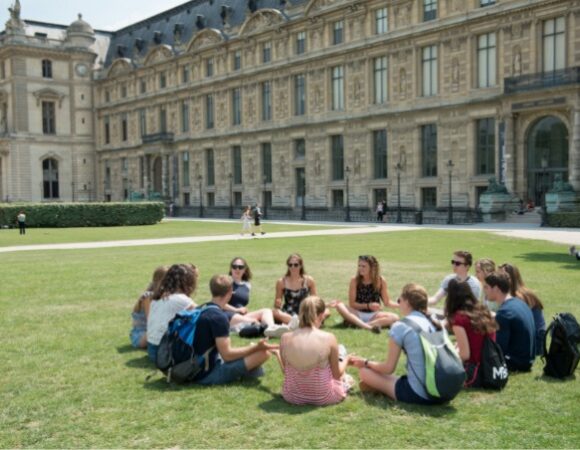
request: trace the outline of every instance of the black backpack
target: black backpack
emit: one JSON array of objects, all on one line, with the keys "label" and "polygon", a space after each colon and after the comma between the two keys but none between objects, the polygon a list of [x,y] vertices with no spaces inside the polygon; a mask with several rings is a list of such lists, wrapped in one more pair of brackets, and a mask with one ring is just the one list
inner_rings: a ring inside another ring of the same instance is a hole
[{"label": "black backpack", "polygon": [[[578,348],[580,341],[580,326],[574,316],[569,313],[558,313],[554,317],[545,334],[543,359],[545,360],[544,375],[557,378],[565,378],[572,375],[578,365],[580,358],[580,352]],[[548,337],[550,337],[551,341],[548,350]]]},{"label": "black backpack", "polygon": [[500,390],[504,388],[508,381],[508,377],[509,375],[507,365],[503,352],[500,346],[488,336],[486,336],[483,347],[482,352],[480,369],[481,385],[482,388]]}]

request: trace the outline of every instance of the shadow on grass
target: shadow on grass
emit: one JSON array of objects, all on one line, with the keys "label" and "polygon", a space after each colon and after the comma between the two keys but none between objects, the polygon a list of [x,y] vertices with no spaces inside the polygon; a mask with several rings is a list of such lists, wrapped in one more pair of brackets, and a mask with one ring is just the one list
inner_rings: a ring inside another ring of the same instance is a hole
[{"label": "shadow on grass", "polygon": [[146,354],[145,354],[140,357],[129,360],[125,362],[125,365],[130,368],[145,369],[151,369],[151,370],[155,369],[154,365]]},{"label": "shadow on grass", "polygon": [[416,413],[423,416],[438,417],[443,417],[456,414],[457,410],[452,404],[448,403],[440,405],[419,405],[393,401],[385,396],[380,394],[366,393],[353,394],[357,396],[370,406],[380,407],[384,409],[396,407],[409,413]]},{"label": "shadow on grass", "polygon": [[319,408],[321,407],[310,405],[292,405],[286,402],[280,394],[273,394],[273,398],[258,405],[260,409],[268,413],[272,413],[292,415],[303,414],[307,413]]},{"label": "shadow on grass", "polygon": [[137,349],[132,346],[133,345],[127,344],[125,345],[119,346],[118,345],[117,350],[119,354],[123,354],[133,352],[140,351],[140,349]]},{"label": "shadow on grass", "polygon": [[576,270],[580,269],[580,261],[578,261],[573,257],[568,254],[559,252],[533,252],[529,253],[524,253],[517,256],[525,261],[535,262],[552,263],[557,263],[559,268],[571,270]]},{"label": "shadow on grass", "polygon": [[542,381],[549,384],[561,384],[569,382],[572,382],[576,380],[576,376],[575,374],[570,376],[563,379],[556,378],[547,376],[542,374],[535,377],[536,381]]}]

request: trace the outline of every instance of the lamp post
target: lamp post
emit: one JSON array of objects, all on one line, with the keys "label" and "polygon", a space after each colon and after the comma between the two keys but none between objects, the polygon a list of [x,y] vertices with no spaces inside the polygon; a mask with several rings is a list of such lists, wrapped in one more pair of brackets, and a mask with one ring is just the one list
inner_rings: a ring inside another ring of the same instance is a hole
[{"label": "lamp post", "polygon": [[448,224],[453,224],[453,215],[452,194],[452,173],[454,165],[453,161],[449,160],[447,164],[449,179],[449,199],[448,220]]},{"label": "lamp post", "polygon": [[306,219],[305,201],[306,197],[306,180],[305,171],[303,171],[299,173],[301,173],[302,189],[302,201],[301,216],[301,220],[305,221]]},{"label": "lamp post", "polygon": [[400,179],[402,170],[402,166],[400,162],[398,162],[395,167],[396,168],[397,176],[397,214],[396,223],[402,223],[401,206],[401,192]]},{"label": "lamp post", "polygon": [[232,173],[228,173],[229,183],[229,191],[230,196],[229,213],[229,218],[232,219],[234,218],[233,207],[233,177]]},{"label": "lamp post", "polygon": [[544,154],[541,159],[542,179],[541,187],[542,189],[542,197],[541,218],[541,222],[540,226],[543,227],[547,225],[547,211],[546,198],[547,188],[546,183],[548,164],[548,160],[546,155]]},{"label": "lamp post", "polygon": [[199,217],[202,218],[203,216],[203,206],[202,187],[202,181],[203,179],[201,175],[198,175],[199,191]]},{"label": "lamp post", "polygon": [[345,173],[346,171],[346,214],[345,221],[350,223],[351,219],[350,211],[349,192],[349,178],[350,170],[349,166],[346,166]]},{"label": "lamp post", "polygon": [[262,202],[264,211],[263,214],[264,218],[266,218],[267,214],[267,203],[266,186],[268,179],[269,178],[265,175],[263,175],[263,200]]}]

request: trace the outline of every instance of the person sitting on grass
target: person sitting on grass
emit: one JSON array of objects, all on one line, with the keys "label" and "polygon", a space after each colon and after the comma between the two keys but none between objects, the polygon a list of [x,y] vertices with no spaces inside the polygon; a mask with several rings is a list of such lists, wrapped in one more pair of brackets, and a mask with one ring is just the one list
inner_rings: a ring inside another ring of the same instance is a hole
[{"label": "person sitting on grass", "polygon": [[467,377],[465,383],[465,387],[479,387],[481,383],[479,366],[481,362],[482,352],[485,338],[488,337],[495,341],[495,332],[498,327],[489,310],[475,298],[468,283],[451,280],[448,286],[448,292],[445,305],[445,317],[455,336],[459,355],[463,362]]},{"label": "person sitting on grass", "polygon": [[194,352],[197,356],[208,354],[205,365],[193,382],[203,385],[222,385],[245,378],[256,378],[262,376],[264,372],[261,366],[270,358],[270,351],[279,349],[278,345],[269,344],[265,338],[256,343],[242,347],[233,347],[229,335],[229,321],[224,309],[230,300],[233,293],[233,279],[227,275],[214,275],[209,282],[212,299],[207,305],[213,304],[218,307],[206,307],[198,320],[193,342]]},{"label": "person sitting on grass", "polygon": [[[477,280],[483,285],[485,277],[496,270],[496,265],[494,261],[488,258],[483,258],[475,261],[475,272]],[[497,309],[497,303],[488,300],[482,289],[482,293],[479,298],[483,301],[483,303],[488,309],[494,313]]]},{"label": "person sitting on grass", "polygon": [[509,263],[505,263],[500,266],[500,270],[508,274],[510,278],[510,294],[524,301],[530,309],[533,315],[536,333],[536,356],[542,356],[546,330],[546,325],[543,313],[544,308],[541,301],[534,291],[526,287],[521,276],[519,269],[515,266]]},{"label": "person sitting on grass", "polygon": [[381,333],[381,327],[388,327],[398,320],[398,315],[382,310],[382,305],[395,308],[399,306],[390,300],[387,289],[387,283],[385,279],[380,273],[380,264],[374,256],[364,255],[358,257],[358,267],[357,274],[351,278],[349,289],[349,304],[347,305],[340,301],[335,300],[329,304],[335,308],[347,323],[377,333]]},{"label": "person sitting on grass", "polygon": [[[398,321],[391,326],[387,357],[384,362],[375,361],[352,355],[349,363],[359,369],[360,383],[361,390],[380,392],[397,401],[424,405],[441,404],[442,400],[430,399],[425,389],[425,361],[419,335],[409,325],[402,321]],[[427,315],[427,308],[428,294],[422,286],[415,284],[406,284],[403,289],[398,301],[400,306],[401,314],[414,322],[426,332],[433,332],[440,328],[439,324],[434,323]],[[400,377],[393,375],[402,352],[406,352],[407,360],[407,375]]]},{"label": "person sitting on grass", "polygon": [[299,311],[299,328],[282,336],[280,344],[279,360],[284,376],[282,396],[289,403],[299,405],[305,404],[322,406],[339,403],[344,399],[353,382],[352,377],[344,374],[350,358],[348,355],[339,355],[339,347],[336,337],[332,334],[319,329],[325,317],[326,304],[320,297],[310,296],[302,301]]},{"label": "person sitting on grass", "polygon": [[481,283],[474,277],[469,275],[469,270],[472,265],[473,258],[470,252],[458,250],[454,252],[451,261],[453,273],[445,277],[442,282],[439,289],[434,296],[430,297],[428,302],[429,306],[437,304],[440,300],[446,296],[448,283],[449,284],[450,280],[455,279],[458,281],[466,281],[470,286],[475,297],[479,299],[481,294]]},{"label": "person sitting on grass", "polygon": [[198,276],[198,270],[193,264],[175,264],[170,267],[161,284],[158,291],[154,295],[150,306],[150,310],[147,322],[147,346],[149,358],[154,362],[156,362],[158,347],[164,334],[167,330],[169,323],[179,311],[193,309],[197,306],[190,297],[195,290]]},{"label": "person sitting on grass", "polygon": [[487,298],[498,303],[499,307],[495,317],[500,329],[496,333],[496,340],[504,354],[509,371],[519,371],[526,372],[530,371],[536,355],[536,333],[533,315],[529,307],[521,300],[511,295],[510,290],[511,285],[509,275],[503,272],[496,271],[485,278],[484,288]]},{"label": "person sitting on grass", "polygon": [[141,294],[134,307],[132,313],[132,319],[133,325],[130,334],[131,345],[136,348],[147,349],[147,322],[149,314],[150,305],[155,293],[159,290],[161,283],[169,268],[168,266],[160,266],[154,270],[152,279],[146,291]]}]

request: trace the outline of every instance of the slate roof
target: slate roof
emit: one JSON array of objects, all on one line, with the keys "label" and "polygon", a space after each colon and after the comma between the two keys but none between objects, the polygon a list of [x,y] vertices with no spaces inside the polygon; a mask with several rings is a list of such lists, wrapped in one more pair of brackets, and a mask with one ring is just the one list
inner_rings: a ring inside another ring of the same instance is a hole
[{"label": "slate roof", "polygon": [[[203,28],[213,28],[223,31],[225,26],[222,17],[225,8],[229,8],[228,23],[230,27],[238,27],[246,20],[250,1],[255,9],[269,8],[276,9],[284,13],[286,0],[193,0],[121,29],[112,33],[110,45],[105,61],[105,67],[110,66],[115,59],[120,57],[132,59],[137,51],[142,58],[152,47],[163,44],[175,47],[175,30],[179,30],[181,43],[188,43],[193,35]],[[291,0],[292,5],[306,4],[308,0]]]}]

